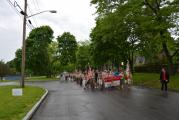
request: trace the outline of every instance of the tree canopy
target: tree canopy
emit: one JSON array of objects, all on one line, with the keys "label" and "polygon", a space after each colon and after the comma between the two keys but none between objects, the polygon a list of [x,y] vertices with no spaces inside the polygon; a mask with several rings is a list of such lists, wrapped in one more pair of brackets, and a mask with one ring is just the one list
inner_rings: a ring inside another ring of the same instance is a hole
[{"label": "tree canopy", "polygon": [[79,42],[78,45],[78,49],[76,53],[77,59],[76,65],[78,69],[83,71],[86,70],[87,67],[90,62],[91,64],[91,60],[90,47],[90,42],[88,41],[82,41],[84,42]]},{"label": "tree canopy", "polygon": [[4,76],[8,75],[10,73],[10,69],[8,65],[6,64],[1,60],[0,61],[0,80],[2,80]]},{"label": "tree canopy", "polygon": [[[179,0],[91,0],[91,4],[96,6],[96,11],[97,16],[96,21],[96,26],[92,30],[90,34],[90,41],[81,42],[77,43],[74,35],[69,32],[65,32],[57,37],[57,42],[52,42],[53,36],[53,30],[48,26],[42,26],[32,30],[29,35],[27,39],[26,60],[27,67],[27,71],[36,74],[40,74],[49,73],[49,74],[61,72],[65,70],[72,71],[76,68],[82,70],[86,68],[89,64],[95,67],[101,67],[107,65],[119,66],[120,62],[127,62],[128,59],[132,69],[133,67],[135,57],[139,56],[143,56],[147,59],[147,63],[163,64],[168,64],[172,67],[174,62],[177,62],[179,58],[179,39],[177,39],[178,33],[179,33],[178,28],[179,22],[178,24],[179,17],[178,13],[179,9]],[[21,58],[21,49],[16,50],[16,57],[13,62],[16,63],[16,69],[20,72]],[[160,57],[161,53],[164,57],[162,58]]]},{"label": "tree canopy", "polygon": [[48,72],[50,64],[49,65],[50,57],[49,59],[48,49],[49,45],[52,41],[53,37],[53,30],[48,26],[43,26],[36,28],[31,31],[26,41],[26,58],[27,70],[28,70],[34,74],[38,74],[38,75],[46,73],[46,74],[50,74]]},{"label": "tree canopy", "polygon": [[76,57],[77,43],[75,37],[75,35],[74,37],[71,33],[67,32],[64,32],[62,35],[57,37],[58,45],[58,53],[59,59],[62,65],[72,64],[76,62]]},{"label": "tree canopy", "polygon": [[170,0],[92,0],[91,3],[96,5],[98,15],[98,19],[96,19],[96,27],[92,31],[91,35],[93,55],[94,61],[99,62],[103,64],[110,60],[113,64],[116,61],[124,60],[124,61],[128,60],[131,61],[131,67],[133,63],[133,55],[136,51],[137,53],[146,52],[143,54],[149,55],[154,57],[156,53],[154,51],[158,52],[164,51],[168,61],[171,65],[173,63],[172,58],[178,51],[178,47],[172,48],[172,46],[176,46],[178,42],[171,37],[171,33],[170,29],[177,27],[176,22],[178,18],[178,14],[179,4],[178,0],[168,1]]}]

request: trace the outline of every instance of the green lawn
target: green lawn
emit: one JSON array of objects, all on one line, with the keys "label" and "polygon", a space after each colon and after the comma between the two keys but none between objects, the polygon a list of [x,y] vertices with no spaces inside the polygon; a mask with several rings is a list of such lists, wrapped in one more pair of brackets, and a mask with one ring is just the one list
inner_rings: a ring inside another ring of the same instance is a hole
[{"label": "green lawn", "polygon": [[41,97],[45,92],[45,90],[41,88],[35,87],[26,86],[23,90],[23,96],[12,96],[12,88],[18,88],[18,86],[1,86],[0,89],[0,120],[21,120],[32,107]]},{"label": "green lawn", "polygon": [[[27,76],[26,81],[48,81],[55,80],[59,80],[59,78],[51,77],[53,78],[48,78],[45,76],[31,76],[33,77],[28,77]],[[15,82],[20,80],[0,80],[0,82]]]},{"label": "green lawn", "polygon": [[55,80],[59,80],[59,78],[53,78],[55,77],[49,78],[48,78],[45,76],[32,76],[34,77],[29,77],[28,76],[27,81],[44,81]]},{"label": "green lawn", "polygon": [[0,80],[0,82],[15,82],[12,80]]},{"label": "green lawn", "polygon": [[[159,74],[153,73],[134,73],[133,78],[134,85],[141,86],[143,86],[153,88],[159,88],[161,87],[159,77],[160,77]],[[168,85],[170,90],[172,90],[179,91],[179,74],[178,74],[174,76],[170,76],[170,83]]]}]

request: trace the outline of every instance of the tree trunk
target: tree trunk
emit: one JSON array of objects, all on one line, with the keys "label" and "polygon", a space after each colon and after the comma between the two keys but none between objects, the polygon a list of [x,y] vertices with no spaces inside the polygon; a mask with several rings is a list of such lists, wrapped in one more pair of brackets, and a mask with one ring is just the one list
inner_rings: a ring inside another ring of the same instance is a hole
[{"label": "tree trunk", "polygon": [[164,42],[162,43],[163,49],[164,51],[168,61],[169,65],[169,70],[170,74],[172,74],[173,76],[174,72],[173,65],[173,61],[172,57],[169,52],[167,46],[168,45]]},{"label": "tree trunk", "polygon": [[132,54],[131,58],[132,56],[130,66],[131,72],[133,75],[134,69],[133,71],[134,65],[134,51],[132,49]]},{"label": "tree trunk", "polygon": [[[173,64],[173,60],[171,55],[170,54],[168,49],[167,44],[164,40],[162,43],[162,46],[165,54],[167,58],[167,60],[169,64],[169,72],[172,76],[174,73]],[[165,32],[161,31],[160,30],[160,35],[162,39],[165,39],[165,36],[162,34]]]},{"label": "tree trunk", "polygon": [[47,78],[51,78],[52,76],[51,72],[48,72],[46,75]]}]

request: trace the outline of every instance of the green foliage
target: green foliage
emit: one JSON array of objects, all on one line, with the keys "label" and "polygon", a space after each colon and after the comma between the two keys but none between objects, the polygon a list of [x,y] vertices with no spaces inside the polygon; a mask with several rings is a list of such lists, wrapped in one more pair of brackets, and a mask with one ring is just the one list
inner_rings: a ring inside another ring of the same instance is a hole
[{"label": "green foliage", "polygon": [[10,70],[8,65],[6,64],[1,60],[0,63],[0,80],[2,80],[2,78],[10,73]]},{"label": "green foliage", "polygon": [[[114,63],[117,61],[124,61],[129,60],[132,66],[133,61],[133,57],[135,53],[145,55],[147,59],[152,59],[148,61],[154,62],[158,61],[158,57],[161,52],[164,51],[168,62],[171,63],[173,58],[179,51],[178,47],[172,47],[176,46],[177,42],[172,38],[170,34],[169,29],[176,27],[176,22],[178,18],[176,13],[177,13],[179,9],[179,5],[178,0],[171,1],[161,0],[124,0],[126,1],[119,0],[115,1],[111,0],[108,1],[104,0],[92,0],[91,3],[96,5],[98,15],[98,19],[96,19],[96,27],[92,31],[91,36],[92,44],[91,44],[93,59],[97,64],[104,64],[110,61],[110,62]],[[115,7],[112,7],[112,11],[109,6],[115,3]]]},{"label": "green foliage", "polygon": [[[48,26],[43,26],[32,30],[29,35],[26,41],[26,71],[28,74],[37,75],[45,75],[48,77],[53,77],[50,75],[56,75],[65,70],[67,71],[71,71],[75,70],[77,43],[74,36],[69,33],[65,33],[60,37],[59,35],[58,40],[58,42],[52,41],[53,37],[53,33],[52,29]],[[14,60],[13,59],[15,66],[16,70],[20,72],[21,68],[22,52],[21,48],[16,51],[16,56]]]},{"label": "green foliage", "polygon": [[16,70],[16,66],[15,59],[12,60],[6,63],[9,67],[10,71],[10,74],[14,75],[18,73]]},{"label": "green foliage", "polygon": [[70,63],[66,65],[62,65],[62,70],[64,70],[60,72],[66,71],[67,72],[71,72],[75,71],[75,64]]},{"label": "green foliage", "polygon": [[[165,56],[161,62],[161,63],[166,61],[164,60],[166,59],[168,64],[171,66],[170,71],[172,74],[173,72],[172,68],[173,64],[173,59],[178,51],[179,49],[174,48],[171,46],[175,46],[176,42],[171,36],[169,32],[169,29],[176,27],[177,27],[175,23],[177,20],[177,13],[179,9],[177,0],[172,1],[160,0],[145,0],[145,3],[144,1],[145,8],[143,8],[143,16],[140,17],[147,20],[146,21],[142,21],[140,27],[141,25],[143,35],[148,36],[147,40],[151,49],[148,49],[154,53],[147,52],[150,54],[151,57],[151,54],[155,53],[161,54],[159,53],[164,52]],[[145,47],[145,51],[147,51],[147,47]]]},{"label": "green foliage", "polygon": [[87,66],[91,61],[90,46],[90,42],[89,41],[86,41],[79,43],[78,49],[76,54],[77,58],[77,63],[76,64],[78,65],[76,65],[78,69],[83,70],[84,71],[87,67]]},{"label": "green foliage", "polygon": [[[48,73],[52,74],[50,75],[54,75],[58,74],[58,66],[57,61],[58,63],[57,59],[58,55],[57,57],[58,47],[58,43],[54,41],[52,41],[50,45],[49,43],[48,49],[47,52],[48,50],[49,62]],[[52,76],[47,76],[50,77]]]},{"label": "green foliage", "polygon": [[53,30],[48,26],[42,26],[37,28],[36,28],[31,31],[26,41],[26,58],[27,70],[36,75],[42,75],[47,74],[45,75],[50,76],[51,74],[50,70],[49,72],[50,66],[50,57],[48,53],[48,49],[49,45],[52,41],[53,37]]},{"label": "green foliage", "polygon": [[[178,40],[174,40],[171,36],[171,31],[174,29],[177,34],[178,32],[177,23],[179,7],[179,0],[168,1],[170,0],[91,0],[91,4],[95,5],[97,9],[97,13],[96,26],[92,30],[90,35],[91,39],[90,43],[87,42],[81,43],[78,46],[74,35],[68,32],[65,32],[61,35],[57,37],[57,42],[52,42],[53,32],[51,28],[47,26],[43,26],[32,30],[27,40],[26,59],[27,68],[26,70],[27,72],[42,75],[45,73],[50,76],[52,74],[57,74],[64,71],[72,71],[76,69],[85,69],[89,63],[95,67],[101,67],[105,65],[110,65],[112,64],[116,66],[120,63],[129,60],[129,61],[133,69],[134,56],[145,56],[148,63],[171,63],[179,61],[179,44]],[[21,49],[16,51],[16,57],[14,60],[15,67],[20,73],[21,65]],[[165,57],[159,60],[161,53],[165,52]]]},{"label": "green foliage", "polygon": [[[176,41],[176,43],[173,47],[172,49],[176,49],[175,50],[174,56],[175,55],[174,59],[174,63],[179,63],[179,37]],[[178,50],[177,51],[177,49],[178,49]]]},{"label": "green foliage", "polygon": [[91,0],[91,4],[96,5],[97,12],[99,15],[100,16],[104,16],[106,14],[110,13],[115,10],[118,6],[122,4],[126,1],[128,0]]},{"label": "green foliage", "polygon": [[76,61],[76,57],[77,43],[75,37],[76,36],[74,36],[70,33],[68,32],[63,33],[60,37],[59,35],[57,39],[58,43],[58,56],[60,61],[62,65],[74,64]]},{"label": "green foliage", "polygon": [[21,72],[21,68],[22,56],[22,49],[17,49],[15,53],[15,57],[14,62],[16,70],[16,71]]},{"label": "green foliage", "polygon": [[97,20],[96,25],[91,34],[92,46],[93,59],[96,63],[97,64],[101,64],[101,65],[105,64],[109,62],[116,64],[117,64],[121,61],[123,61],[132,60],[133,54],[130,53],[133,53],[139,46],[139,39],[137,31],[138,27],[136,20],[136,16],[139,15],[138,8],[134,8],[137,6],[141,6],[135,1],[119,6],[115,12],[111,13],[104,17]]}]

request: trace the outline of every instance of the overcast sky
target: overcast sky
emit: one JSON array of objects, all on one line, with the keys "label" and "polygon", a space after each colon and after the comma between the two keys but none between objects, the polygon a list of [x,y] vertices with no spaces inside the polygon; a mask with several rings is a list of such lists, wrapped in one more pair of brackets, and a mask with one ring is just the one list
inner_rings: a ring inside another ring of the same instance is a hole
[{"label": "overcast sky", "polygon": [[[57,10],[57,14],[47,13],[43,13],[35,16],[31,18],[32,24],[36,27],[43,25],[49,25],[54,31],[54,37],[56,37],[64,32],[69,32],[76,36],[77,41],[88,40],[91,29],[95,26],[95,10],[94,6],[90,6],[90,0],[28,0],[28,4],[29,6],[28,11],[28,15],[36,13],[40,11],[47,10]],[[17,14],[17,12],[13,8],[8,2],[9,0],[1,0],[0,3],[0,60],[2,60],[6,62],[13,59],[15,56],[15,51],[22,46],[22,16]],[[16,1],[21,7],[23,10],[23,1],[25,0],[16,0]],[[31,31],[30,30],[27,26],[27,32]],[[13,4],[15,0],[10,0]]]}]

